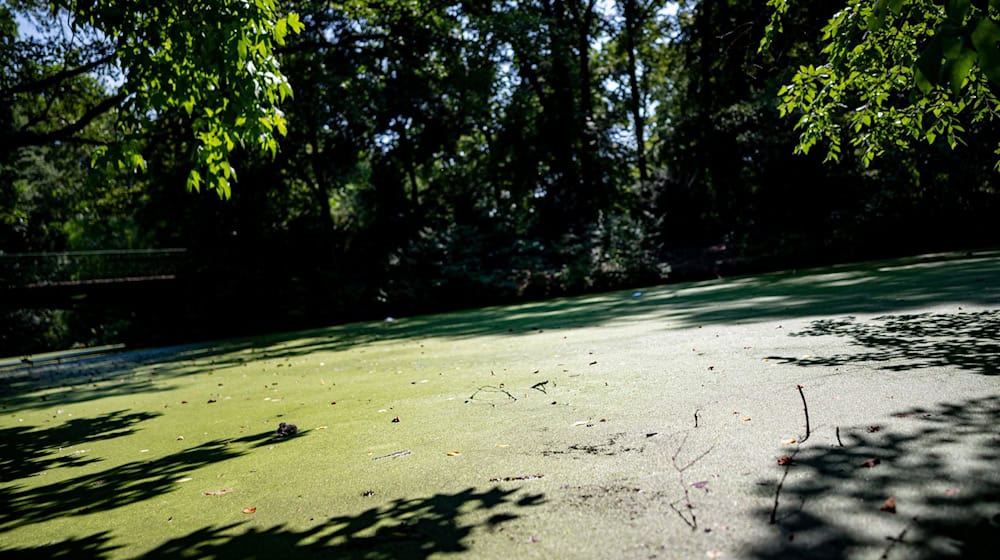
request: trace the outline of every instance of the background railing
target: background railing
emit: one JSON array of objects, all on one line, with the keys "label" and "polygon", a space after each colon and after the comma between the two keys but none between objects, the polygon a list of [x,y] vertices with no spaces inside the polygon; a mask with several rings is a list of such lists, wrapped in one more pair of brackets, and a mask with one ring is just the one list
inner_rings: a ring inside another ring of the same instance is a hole
[{"label": "background railing", "polygon": [[189,261],[187,249],[179,248],[168,249],[124,250],[0,254],[0,288],[19,290],[52,287],[82,287],[94,284],[110,284],[160,280],[171,280],[182,274]]}]

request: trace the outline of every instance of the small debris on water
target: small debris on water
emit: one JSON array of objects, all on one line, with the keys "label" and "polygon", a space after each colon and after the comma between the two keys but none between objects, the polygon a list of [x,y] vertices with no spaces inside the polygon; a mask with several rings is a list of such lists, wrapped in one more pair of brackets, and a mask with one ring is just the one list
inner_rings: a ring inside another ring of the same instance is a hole
[{"label": "small debris on water", "polygon": [[296,425],[283,422],[280,423],[274,437],[280,438],[289,437],[294,435],[297,433],[298,429]]},{"label": "small debris on water", "polygon": [[896,513],[896,502],[894,497],[890,495],[880,507],[880,511],[891,513]]}]

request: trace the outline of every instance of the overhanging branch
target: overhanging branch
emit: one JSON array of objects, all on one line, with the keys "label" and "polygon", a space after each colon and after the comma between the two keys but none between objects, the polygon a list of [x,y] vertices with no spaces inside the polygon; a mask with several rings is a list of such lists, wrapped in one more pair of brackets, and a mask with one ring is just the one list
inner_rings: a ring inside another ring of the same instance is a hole
[{"label": "overhanging branch", "polygon": [[18,84],[12,87],[0,91],[0,99],[7,98],[17,94],[28,93],[36,93],[48,90],[56,86],[66,80],[88,73],[114,60],[114,55],[113,53],[94,60],[84,65],[61,71],[47,77]]},{"label": "overhanging branch", "polygon": [[73,137],[100,116],[122,103],[127,97],[124,92],[107,98],[90,108],[77,120],[65,126],[55,130],[44,132],[39,132],[27,130],[21,130],[15,131],[0,138],[0,153],[3,153],[30,146],[48,145],[58,141],[85,141]]}]

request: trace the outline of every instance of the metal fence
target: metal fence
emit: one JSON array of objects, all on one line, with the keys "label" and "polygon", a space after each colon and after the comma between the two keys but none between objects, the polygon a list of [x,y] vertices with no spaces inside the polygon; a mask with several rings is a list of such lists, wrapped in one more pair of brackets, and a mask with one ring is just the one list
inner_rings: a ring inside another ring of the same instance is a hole
[{"label": "metal fence", "polygon": [[0,287],[19,290],[52,287],[83,286],[95,284],[122,283],[152,280],[172,280],[182,273],[189,262],[188,250],[181,248],[141,250],[116,250],[0,254]]}]

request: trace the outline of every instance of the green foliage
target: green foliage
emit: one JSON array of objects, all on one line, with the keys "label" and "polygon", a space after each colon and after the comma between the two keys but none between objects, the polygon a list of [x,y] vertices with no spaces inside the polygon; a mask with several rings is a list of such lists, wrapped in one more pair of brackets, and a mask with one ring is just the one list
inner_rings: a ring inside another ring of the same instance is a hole
[{"label": "green foliage", "polygon": [[[990,7],[983,1],[951,6],[952,19],[966,14],[951,36],[941,31],[949,6],[920,14],[907,2],[840,3],[783,1],[549,0],[474,2],[459,0],[283,0],[281,17],[274,2],[108,0],[95,3],[22,0],[3,4],[28,13],[51,34],[18,33],[13,12],[0,12],[0,250],[14,252],[122,248],[185,247],[192,260],[173,295],[121,297],[119,310],[84,300],[66,317],[46,316],[31,332],[46,332],[49,320],[76,326],[48,330],[55,336],[76,337],[81,325],[105,322],[107,339],[117,338],[119,319],[146,342],[285,328],[658,282],[669,269],[672,280],[724,274],[744,266],[820,264],[825,260],[995,242],[996,187],[991,165],[1000,133],[988,125],[995,101],[988,70],[993,29],[974,17]],[[797,132],[778,114],[805,115]],[[61,32],[72,20],[79,26],[68,43]],[[791,156],[797,143],[812,149],[807,157]],[[967,142],[961,161],[947,147]],[[771,38],[767,52],[757,50],[761,35]],[[95,146],[97,173],[89,168]],[[240,188],[230,188],[238,168]]]},{"label": "green foliage", "polygon": [[[86,107],[59,113],[47,105],[44,110],[63,126],[35,126],[24,131],[34,135],[37,143],[76,139],[96,115],[113,111],[114,127],[97,138],[85,135],[86,141],[98,144],[93,155],[94,165],[112,171],[143,171],[147,165],[141,148],[154,121],[183,113],[191,122],[193,160],[186,182],[189,189],[213,188],[221,197],[229,197],[236,174],[232,161],[237,149],[277,154],[277,138],[287,132],[287,123],[278,105],[293,94],[274,52],[289,36],[302,30],[303,24],[296,13],[281,15],[277,0],[229,1],[181,0],[174,2],[119,0],[84,1],[59,0],[50,2],[19,2],[17,8],[35,23],[39,37],[27,37],[4,50],[18,62],[0,90],[9,101],[24,103],[24,93],[34,94],[38,100],[65,97],[61,87],[72,78],[101,71],[107,97]],[[52,65],[31,70],[34,51],[50,50]]]},{"label": "green foliage", "polygon": [[[195,165],[186,179],[188,188],[197,191],[204,185],[229,198],[231,182],[237,178],[230,159],[237,146],[267,151],[274,155],[277,150],[277,136],[286,134],[286,122],[278,105],[293,93],[273,52],[276,45],[283,45],[289,32],[298,33],[303,27],[295,13],[280,17],[276,0],[255,0],[251,2],[205,1],[150,2],[148,6],[137,6],[131,1],[106,0],[95,5],[89,2],[67,2],[64,7],[75,14],[74,26],[89,25],[105,36],[118,37],[115,52],[126,77],[121,89],[129,98],[128,112],[120,116],[119,127],[127,139],[143,129],[149,119],[181,109],[192,119],[196,142]],[[125,142],[119,152],[98,152],[98,160],[125,168],[145,168],[145,164],[135,145]]]},{"label": "green foliage", "polygon": [[[1000,29],[995,20],[998,2],[912,0],[851,0],[829,20],[822,33],[824,63],[804,66],[778,91],[780,115],[799,115],[796,129],[801,131],[797,152],[807,153],[820,142],[827,143],[826,160],[839,160],[846,138],[865,166],[890,149],[910,149],[915,141],[933,143],[942,138],[952,149],[962,143],[968,126],[994,120],[1000,108],[996,93],[1000,84]],[[791,3],[786,0],[767,0],[773,12],[760,49],[769,49]]]}]

